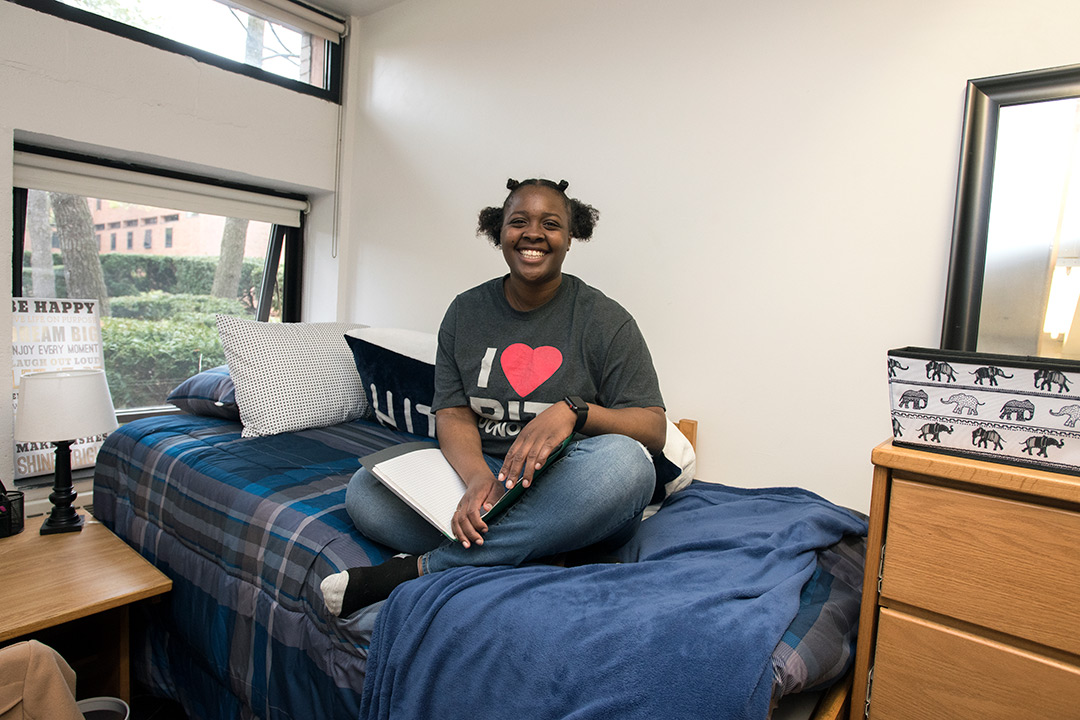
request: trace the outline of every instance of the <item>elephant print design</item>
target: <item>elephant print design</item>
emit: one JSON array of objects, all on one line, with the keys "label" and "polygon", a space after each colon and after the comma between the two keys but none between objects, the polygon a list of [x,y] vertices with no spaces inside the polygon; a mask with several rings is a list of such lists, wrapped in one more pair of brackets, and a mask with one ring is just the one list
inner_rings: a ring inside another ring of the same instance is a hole
[{"label": "elephant print design", "polygon": [[927,423],[920,428],[919,439],[927,439],[934,442],[941,443],[940,435],[943,431],[949,434],[953,433],[953,427],[939,423]]},{"label": "elephant print design", "polygon": [[1059,371],[1048,369],[1035,370],[1034,377],[1034,385],[1037,389],[1044,390],[1051,390],[1054,385],[1058,386],[1057,392],[1061,393],[1069,391],[1068,380],[1065,374]]},{"label": "elephant print design", "polygon": [[1010,379],[1014,377],[1013,375],[1007,375],[1000,368],[993,366],[984,366],[968,373],[975,375],[975,385],[982,385],[984,380],[989,381],[989,386],[998,386],[997,378],[1000,377]]},{"label": "elephant print design", "polygon": [[899,361],[895,359],[890,357],[888,360],[888,377],[892,378],[896,376],[896,369],[904,370],[908,370],[908,367],[901,365]]},{"label": "elephant print design", "polygon": [[1065,427],[1074,427],[1078,419],[1080,419],[1080,405],[1074,405],[1066,405],[1056,412],[1052,409],[1049,410],[1049,414],[1055,416],[1068,416],[1069,419],[1064,422]]},{"label": "elephant print design", "polygon": [[992,444],[995,450],[1003,450],[1002,436],[996,431],[985,428],[979,427],[972,432],[972,445],[982,448],[987,448],[988,444]]},{"label": "elephant print design", "polygon": [[962,414],[962,410],[967,410],[967,414],[973,416],[978,416],[978,406],[985,405],[985,403],[979,402],[975,396],[962,393],[957,393],[946,399],[941,399],[941,403],[954,405],[952,412],[956,414]]},{"label": "elephant print design", "polygon": [[903,433],[903,428],[899,421],[894,417],[892,419],[892,428],[894,437],[902,437]]},{"label": "elephant print design", "polygon": [[1035,405],[1029,400],[1012,400],[1005,403],[1001,408],[1000,419],[1006,419],[1018,421],[1027,421],[1033,418],[1035,411]]},{"label": "elephant print design", "polygon": [[929,361],[926,365],[926,378],[932,380],[939,381],[944,377],[947,382],[956,382],[955,371],[949,363],[944,361]]},{"label": "elephant print design", "polygon": [[902,394],[898,402],[900,408],[906,408],[910,406],[914,409],[922,409],[926,407],[928,402],[928,396],[926,392],[922,390],[908,390]]},{"label": "elephant print design", "polygon": [[1044,457],[1048,457],[1047,452],[1047,448],[1051,446],[1064,448],[1064,442],[1060,440],[1046,436],[1031,436],[1023,444],[1022,451],[1032,456],[1032,450],[1039,449],[1037,456]]}]

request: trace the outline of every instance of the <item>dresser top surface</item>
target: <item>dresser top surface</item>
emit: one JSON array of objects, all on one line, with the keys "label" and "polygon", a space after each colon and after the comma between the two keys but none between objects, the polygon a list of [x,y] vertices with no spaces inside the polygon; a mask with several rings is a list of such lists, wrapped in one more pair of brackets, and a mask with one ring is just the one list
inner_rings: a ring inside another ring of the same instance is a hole
[{"label": "dresser top surface", "polygon": [[933,477],[955,482],[1073,503],[1080,505],[1080,477],[1005,464],[976,460],[948,454],[896,447],[890,439],[873,449],[871,458],[874,465],[908,473]]}]

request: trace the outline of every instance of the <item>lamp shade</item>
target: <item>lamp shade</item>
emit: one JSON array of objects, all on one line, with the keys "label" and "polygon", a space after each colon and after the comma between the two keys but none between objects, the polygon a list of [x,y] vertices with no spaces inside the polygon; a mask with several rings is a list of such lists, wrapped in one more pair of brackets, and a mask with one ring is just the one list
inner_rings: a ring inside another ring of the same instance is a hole
[{"label": "lamp shade", "polygon": [[68,441],[113,431],[118,425],[105,374],[102,370],[73,370],[27,374],[21,377],[14,432],[15,440],[25,442]]}]

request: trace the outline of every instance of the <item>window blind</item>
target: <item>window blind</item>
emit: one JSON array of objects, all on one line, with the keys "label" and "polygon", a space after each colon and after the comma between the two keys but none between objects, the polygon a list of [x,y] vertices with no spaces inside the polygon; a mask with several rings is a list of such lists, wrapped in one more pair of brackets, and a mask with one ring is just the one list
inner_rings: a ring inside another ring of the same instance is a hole
[{"label": "window blind", "polygon": [[191,212],[199,212],[262,221],[290,227],[300,227],[302,214],[308,211],[308,203],[304,200],[209,184],[187,179],[148,173],[17,150],[14,154],[14,186],[31,189],[58,192]]},{"label": "window blind", "polygon": [[316,11],[288,0],[222,0],[228,4],[235,6],[297,30],[306,32],[334,43],[340,43],[342,38],[347,34],[347,26],[345,22]]}]

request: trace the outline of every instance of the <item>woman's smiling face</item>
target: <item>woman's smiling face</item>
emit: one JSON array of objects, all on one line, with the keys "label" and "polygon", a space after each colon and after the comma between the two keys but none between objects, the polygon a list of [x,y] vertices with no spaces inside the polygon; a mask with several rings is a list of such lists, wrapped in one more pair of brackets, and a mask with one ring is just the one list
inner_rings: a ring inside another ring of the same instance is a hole
[{"label": "woman's smiling face", "polygon": [[500,246],[512,277],[516,280],[531,284],[540,284],[561,279],[561,268],[571,242],[569,234],[570,220],[567,201],[563,195],[554,189],[531,185],[522,187],[513,194],[505,208],[500,239]]}]

